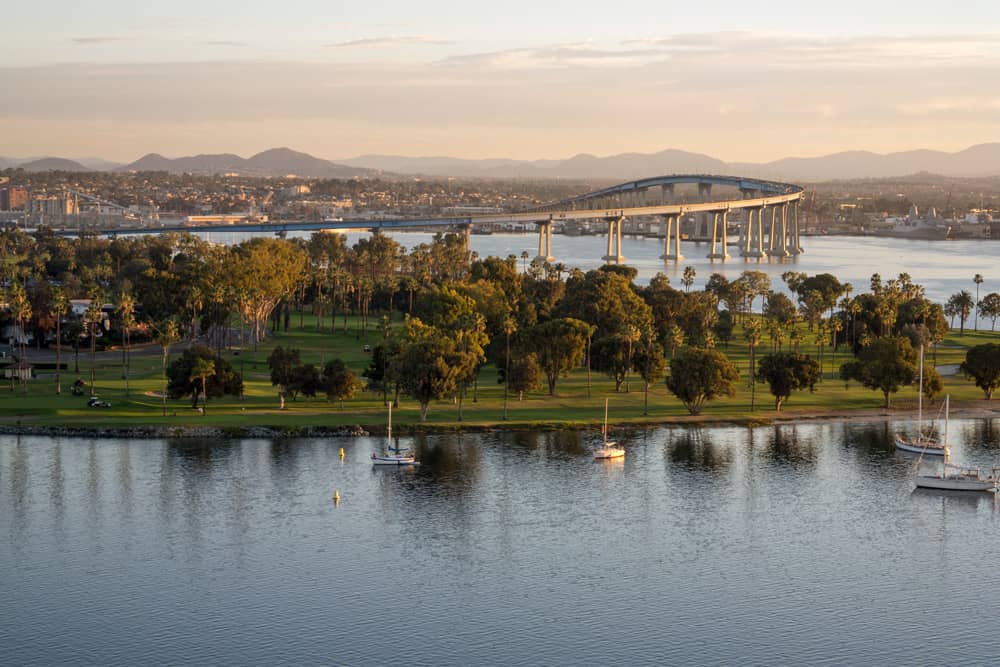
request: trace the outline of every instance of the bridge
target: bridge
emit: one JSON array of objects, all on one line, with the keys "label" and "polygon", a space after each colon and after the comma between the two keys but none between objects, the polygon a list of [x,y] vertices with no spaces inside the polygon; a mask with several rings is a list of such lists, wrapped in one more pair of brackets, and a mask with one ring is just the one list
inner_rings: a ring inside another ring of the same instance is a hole
[{"label": "bridge", "polygon": [[[695,221],[711,231],[708,258],[730,260],[728,234],[731,216],[738,213],[739,235],[739,256],[747,258],[784,257],[801,253],[798,212],[803,190],[800,186],[778,182],[732,176],[708,175],[669,175],[631,181],[551,203],[529,210],[454,217],[429,217],[386,219],[357,219],[314,222],[300,221],[189,226],[185,225],[104,229],[93,229],[95,233],[108,236],[178,232],[230,232],[273,233],[281,236],[297,231],[350,230],[388,231],[416,228],[461,228],[468,235],[475,224],[535,224],[538,229],[538,259],[552,262],[552,223],[599,220],[608,223],[606,253],[602,258],[609,263],[622,263],[626,260],[621,251],[622,225],[627,218],[661,221],[665,244],[661,260],[683,261],[681,220],[694,215]],[[696,184],[699,202],[675,202],[675,185]],[[713,186],[732,188],[738,196],[712,198]],[[79,230],[65,230],[59,233],[69,236],[79,235]]]}]

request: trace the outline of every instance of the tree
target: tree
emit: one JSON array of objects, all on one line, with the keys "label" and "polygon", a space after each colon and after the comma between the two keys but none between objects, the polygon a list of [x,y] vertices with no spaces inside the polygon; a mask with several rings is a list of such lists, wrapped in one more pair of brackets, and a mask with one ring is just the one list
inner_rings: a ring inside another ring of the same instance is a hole
[{"label": "tree", "polygon": [[670,374],[666,381],[667,388],[684,403],[690,414],[695,415],[699,414],[706,403],[722,396],[731,396],[735,394],[734,384],[739,378],[738,369],[721,353],[714,350],[703,350],[696,348],[688,348],[670,361]]},{"label": "tree", "polygon": [[[184,352],[167,366],[168,385],[166,389],[171,400],[187,396],[192,396],[192,408],[196,407],[199,394],[204,391],[207,397],[217,398],[226,395],[240,396],[242,392],[242,377],[232,369],[227,361],[216,358],[212,348],[201,345],[194,345],[183,351]],[[201,376],[193,371],[199,359],[213,362],[214,374],[205,375],[205,382],[199,382]]]},{"label": "tree", "polygon": [[201,389],[201,394],[203,398],[203,403],[202,414],[204,415],[207,410],[207,378],[215,375],[215,365],[213,359],[200,358],[196,358],[193,362],[190,372],[189,380],[193,382],[200,379]]},{"label": "tree", "polygon": [[648,391],[650,386],[662,377],[667,362],[662,348],[648,331],[639,341],[633,356],[633,363],[644,383],[644,415],[648,415]]},{"label": "tree", "polygon": [[978,315],[980,302],[979,298],[979,294],[980,286],[984,281],[983,275],[976,273],[973,280],[976,286],[976,294],[975,301],[976,313],[974,329],[978,333]]},{"label": "tree", "polygon": [[761,321],[751,318],[746,323],[744,329],[744,337],[748,344],[750,361],[749,361],[751,396],[751,410],[755,410],[755,351],[761,340]]},{"label": "tree", "polygon": [[991,343],[974,346],[968,350],[965,359],[960,366],[960,370],[967,379],[972,379],[977,387],[983,390],[987,400],[991,400],[994,392],[1000,385],[1000,344]]},{"label": "tree", "polygon": [[468,357],[462,353],[459,342],[451,334],[422,323],[418,318],[410,318],[405,323],[399,352],[392,361],[393,373],[399,380],[401,387],[420,404],[420,421],[425,422],[429,402],[455,395],[461,380],[468,372]]},{"label": "tree", "polygon": [[619,392],[627,374],[631,361],[629,356],[625,337],[620,334],[599,338],[593,342],[592,351],[594,368],[608,375],[615,383],[615,391]]},{"label": "tree", "polygon": [[760,360],[756,375],[757,380],[768,383],[771,392],[775,397],[775,411],[780,412],[782,403],[790,397],[792,391],[803,390],[815,391],[815,385],[820,377],[820,368],[817,361],[806,355],[795,353],[779,353],[765,355]]},{"label": "tree", "polygon": [[995,331],[996,322],[1000,314],[1000,294],[996,293],[990,293],[984,297],[980,303],[978,310],[981,315],[991,319],[991,331]]},{"label": "tree", "polygon": [[918,375],[916,351],[912,347],[908,339],[904,337],[885,337],[877,339],[859,352],[857,359],[842,365],[840,371],[841,378],[845,380],[856,380],[869,389],[882,391],[884,398],[884,406],[887,410],[890,406],[890,395],[898,391],[901,386],[913,384]]},{"label": "tree", "polygon": [[683,272],[681,282],[684,287],[685,287],[685,291],[689,291],[694,282],[696,274],[696,270],[691,266],[686,266]]},{"label": "tree", "polygon": [[335,400],[340,402],[340,407],[343,408],[344,399],[354,398],[362,385],[358,377],[340,358],[327,361],[324,366],[322,374],[322,387],[328,400]]},{"label": "tree", "polygon": [[104,315],[102,307],[103,301],[103,295],[100,291],[95,289],[91,293],[90,299],[91,303],[87,308],[84,316],[90,340],[91,350],[90,385],[90,392],[91,396],[95,396],[96,342],[98,328],[103,322]]},{"label": "tree", "polygon": [[56,393],[61,395],[61,361],[62,331],[61,326],[62,318],[70,309],[70,303],[65,291],[59,287],[52,290],[50,298],[50,309],[56,324]]},{"label": "tree", "polygon": [[[25,363],[26,337],[26,326],[32,316],[32,305],[22,284],[14,283],[11,287],[8,294],[9,308],[17,323],[16,338],[19,350],[18,357],[20,362]],[[13,391],[13,374],[11,387]]]},{"label": "tree", "polygon": [[[170,318],[159,323],[154,327],[155,335],[155,342],[161,346],[162,354],[162,371],[165,384],[168,382],[167,371],[167,365],[169,353],[171,345],[180,340],[180,332],[176,320]],[[162,403],[163,415],[166,416],[166,400],[168,393],[166,386],[162,395]]]},{"label": "tree", "polygon": [[561,318],[548,321],[528,329],[525,333],[525,343],[529,351],[534,352],[537,356],[539,364],[546,376],[549,395],[554,397],[557,379],[581,364],[588,338],[593,333],[593,327],[584,322],[571,318]]},{"label": "tree", "polygon": [[542,376],[542,371],[539,365],[537,355],[533,353],[528,353],[511,360],[509,373],[507,379],[511,390],[517,392],[519,402],[523,399],[524,393],[536,389],[540,384]]},{"label": "tree", "polygon": [[270,370],[271,385],[279,387],[279,397],[281,410],[285,408],[285,395],[293,393],[294,385],[294,369],[302,364],[299,350],[277,346],[267,358],[267,363]]},{"label": "tree", "polygon": [[133,295],[127,291],[123,291],[119,298],[119,304],[117,309],[119,314],[122,328],[123,348],[123,361],[122,374],[124,381],[124,391],[126,398],[129,394],[130,334],[132,328],[135,324],[135,299]]},{"label": "tree", "polygon": [[959,317],[960,321],[960,335],[964,335],[964,325],[973,308],[974,304],[972,296],[968,291],[963,290],[950,297],[947,303],[953,313]]}]

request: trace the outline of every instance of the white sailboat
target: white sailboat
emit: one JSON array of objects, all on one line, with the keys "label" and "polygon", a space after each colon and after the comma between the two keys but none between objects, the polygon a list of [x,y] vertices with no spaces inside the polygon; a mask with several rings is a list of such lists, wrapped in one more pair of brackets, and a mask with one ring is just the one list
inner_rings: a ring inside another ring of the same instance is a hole
[{"label": "white sailboat", "polygon": [[606,399],[603,432],[604,441],[603,446],[594,451],[594,459],[605,460],[623,458],[625,455],[625,451],[622,447],[618,446],[616,442],[608,440],[608,399]]},{"label": "white sailboat", "polygon": [[392,405],[390,401],[389,405],[388,416],[387,437],[385,451],[381,453],[372,453],[371,457],[373,465],[387,465],[402,466],[417,465],[415,458],[408,448],[392,447],[392,429],[391,425],[392,409]]},{"label": "white sailboat", "polygon": [[[971,467],[950,463],[950,449],[945,444],[941,468],[937,474],[923,474],[917,473],[914,478],[915,484],[919,488],[954,491],[997,492],[998,487],[997,467],[993,468],[989,477],[984,477],[979,467]],[[948,417],[949,397],[945,398],[945,421],[944,442],[947,443],[948,429]]]},{"label": "white sailboat", "polygon": [[916,439],[909,439],[897,432],[894,438],[896,449],[924,455],[943,456],[946,450],[947,442],[940,442],[926,435],[923,430],[922,402],[923,394],[923,373],[924,349],[921,345],[919,360],[918,417],[918,430]]}]

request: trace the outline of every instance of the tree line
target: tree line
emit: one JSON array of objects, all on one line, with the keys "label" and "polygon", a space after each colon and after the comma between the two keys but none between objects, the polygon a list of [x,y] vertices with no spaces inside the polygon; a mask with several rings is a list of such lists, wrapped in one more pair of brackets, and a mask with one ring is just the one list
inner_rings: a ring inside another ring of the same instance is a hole
[{"label": "tree line", "polygon": [[[692,290],[695,274],[690,266],[677,290],[663,273],[637,286],[635,268],[613,264],[587,272],[516,256],[479,258],[458,234],[440,234],[408,251],[390,237],[376,232],[349,246],[341,234],[317,233],[307,239],[254,238],[232,246],[213,245],[186,234],[107,239],[87,235],[71,240],[42,230],[32,236],[10,229],[0,232],[0,252],[9,316],[17,326],[18,356],[27,357],[28,332],[38,347],[60,340],[78,352],[82,344],[95,351],[99,337],[123,343],[126,384],[129,345],[153,340],[163,348],[164,368],[171,397],[241,393],[243,380],[222,360],[221,351],[235,337],[241,345],[256,345],[270,329],[288,328],[294,312],[303,328],[305,311],[311,311],[318,331],[346,331],[353,321],[358,338],[376,337],[370,364],[363,373],[367,388],[394,402],[403,394],[418,402],[422,421],[434,400],[455,399],[461,420],[465,400],[477,400],[480,371],[492,363],[512,400],[540,386],[555,396],[561,379],[577,369],[611,378],[617,391],[630,391],[634,382],[642,387],[648,412],[648,389],[660,380],[693,414],[718,397],[732,394],[740,375],[723,350],[734,344],[746,344],[754,403],[757,381],[767,385],[778,410],[795,390],[815,389],[827,356],[846,346],[853,358],[840,367],[840,377],[883,392],[886,402],[899,387],[912,384],[917,348],[933,349],[948,331],[948,316],[959,317],[962,328],[971,311],[993,318],[994,293],[971,305],[959,294],[943,306],[930,301],[906,273],[885,281],[876,273],[863,294],[829,274],[784,273],[787,294],[775,290],[767,273],[747,269],[734,279],[712,273],[702,290]],[[361,387],[340,359],[319,369],[301,363],[294,350],[278,348],[270,357],[271,380],[283,397],[323,393],[332,400],[351,398]],[[993,352],[978,350],[961,369],[983,389],[996,386],[985,369]],[[203,345],[168,369],[170,346],[183,338]],[[71,299],[90,299],[83,317],[71,315]],[[807,337],[816,345],[817,358],[799,353]],[[941,386],[929,370],[925,392]],[[402,326],[393,323],[393,312],[405,314]]]}]

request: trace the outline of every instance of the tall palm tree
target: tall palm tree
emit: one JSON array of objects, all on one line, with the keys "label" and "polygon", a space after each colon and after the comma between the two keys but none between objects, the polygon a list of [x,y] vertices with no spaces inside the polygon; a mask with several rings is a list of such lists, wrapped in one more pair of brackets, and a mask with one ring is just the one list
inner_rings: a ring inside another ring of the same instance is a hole
[{"label": "tall palm tree", "polygon": [[95,290],[91,295],[91,302],[85,312],[85,320],[90,339],[91,347],[90,386],[90,393],[92,397],[96,394],[95,387],[96,349],[97,326],[103,321],[103,296],[99,290]]},{"label": "tall palm tree", "polygon": [[130,334],[131,329],[135,324],[135,299],[130,293],[123,291],[119,298],[119,304],[117,309],[121,320],[123,340],[123,362],[122,375],[124,382],[125,397],[129,396]]},{"label": "tall palm tree", "polygon": [[744,329],[744,336],[748,344],[750,355],[750,376],[751,398],[751,410],[755,410],[755,350],[761,339],[761,325],[760,321],[752,318],[746,322]]},{"label": "tall palm tree", "polygon": [[984,282],[984,278],[981,274],[977,273],[974,277],[974,281],[976,285],[975,317],[974,324],[974,330],[978,333],[978,310],[980,302],[979,293],[980,285]]},{"label": "tall palm tree", "polygon": [[176,320],[172,319],[163,320],[156,328],[155,342],[162,347],[162,370],[164,381],[164,390],[162,396],[162,400],[163,416],[166,416],[166,406],[167,386],[168,380],[166,370],[170,346],[174,343],[180,340],[180,332]]},{"label": "tall palm tree", "polygon": [[[20,365],[26,365],[25,326],[32,316],[32,306],[23,285],[15,282],[11,287],[8,296],[11,311],[17,323],[18,360]],[[20,375],[21,381],[26,392],[27,386],[22,375]],[[12,391],[13,389],[13,374],[12,376]]]},{"label": "tall palm tree", "polygon": [[56,324],[56,394],[61,395],[61,347],[62,343],[61,328],[61,321],[62,317],[69,309],[70,304],[65,291],[60,288],[53,288],[50,298],[50,305],[51,313],[55,320]]}]

